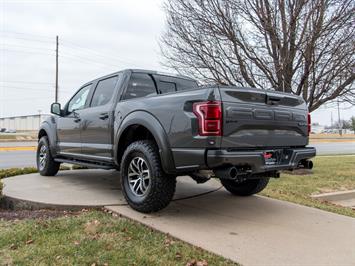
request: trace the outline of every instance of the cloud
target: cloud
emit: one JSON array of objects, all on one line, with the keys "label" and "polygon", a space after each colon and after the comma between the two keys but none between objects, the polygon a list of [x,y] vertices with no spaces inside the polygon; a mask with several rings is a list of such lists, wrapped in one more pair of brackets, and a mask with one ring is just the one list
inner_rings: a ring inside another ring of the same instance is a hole
[{"label": "cloud", "polygon": [[[55,35],[60,36],[59,62],[60,98],[64,103],[80,85],[94,78],[125,68],[145,68],[163,70],[159,63],[158,46],[157,41],[164,25],[164,15],[160,1],[129,0],[129,1],[5,1],[1,3],[0,15],[3,18],[0,23],[1,50],[0,65],[0,116],[20,115],[34,113],[39,109],[48,112],[50,104],[54,97],[54,63]],[[49,84],[33,84],[29,82],[45,82]],[[19,81],[23,83],[8,83],[3,81]]]}]

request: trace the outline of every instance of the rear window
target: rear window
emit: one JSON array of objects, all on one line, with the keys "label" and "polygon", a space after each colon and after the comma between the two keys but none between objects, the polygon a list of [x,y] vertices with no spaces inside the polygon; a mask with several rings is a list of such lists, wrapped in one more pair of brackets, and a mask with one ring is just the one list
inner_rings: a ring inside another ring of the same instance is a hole
[{"label": "rear window", "polygon": [[123,97],[123,99],[130,99],[144,97],[151,95],[157,94],[154,82],[152,78],[148,74],[140,73],[133,73],[129,82],[128,87]]},{"label": "rear window", "polygon": [[162,94],[176,91],[180,91],[192,89],[196,88],[198,86],[196,81],[188,79],[181,78],[168,76],[160,75],[153,75],[155,80],[156,80],[157,86],[159,93],[163,93]]}]

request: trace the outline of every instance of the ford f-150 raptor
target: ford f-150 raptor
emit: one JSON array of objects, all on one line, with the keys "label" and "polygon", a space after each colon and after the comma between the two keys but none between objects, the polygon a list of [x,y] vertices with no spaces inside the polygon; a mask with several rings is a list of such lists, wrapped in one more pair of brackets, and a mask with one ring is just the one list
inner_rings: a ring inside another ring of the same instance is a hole
[{"label": "ford f-150 raptor", "polygon": [[195,80],[187,77],[143,70],[124,70],[91,81],[83,85],[62,109],[59,103],[51,104],[51,111],[54,115],[42,123],[38,135],[37,164],[40,175],[55,176],[61,163],[79,164],[93,168],[116,169],[120,171],[123,194],[131,207],[142,212],[154,212],[166,207],[174,195],[177,175],[189,175],[200,184],[212,177],[219,178],[226,190],[237,196],[248,196],[259,192],[265,188],[272,177],[279,177],[279,171],[300,168],[312,168],[312,163],[309,159],[317,154],[314,148],[307,147],[311,123],[306,103],[301,97],[285,93],[241,87],[216,85],[212,86],[199,86]]}]

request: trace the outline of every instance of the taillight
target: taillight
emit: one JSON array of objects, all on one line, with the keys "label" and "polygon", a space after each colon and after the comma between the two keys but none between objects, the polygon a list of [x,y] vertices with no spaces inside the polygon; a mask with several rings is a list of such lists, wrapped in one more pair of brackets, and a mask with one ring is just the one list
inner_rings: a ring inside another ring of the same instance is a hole
[{"label": "taillight", "polygon": [[193,113],[197,116],[199,125],[199,135],[204,136],[222,136],[222,111],[221,102],[217,101],[209,101],[207,102],[198,102],[193,104]]},{"label": "taillight", "polygon": [[309,112],[308,114],[307,120],[308,126],[308,136],[310,134],[311,130],[311,116]]}]

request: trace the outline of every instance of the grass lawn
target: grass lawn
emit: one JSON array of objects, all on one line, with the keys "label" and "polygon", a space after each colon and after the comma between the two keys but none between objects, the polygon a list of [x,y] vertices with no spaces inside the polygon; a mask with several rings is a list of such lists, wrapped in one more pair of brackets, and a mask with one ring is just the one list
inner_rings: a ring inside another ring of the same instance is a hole
[{"label": "grass lawn", "polygon": [[23,265],[185,265],[189,263],[193,265],[218,265],[237,265],[225,259],[180,241],[124,218],[114,217],[106,213],[97,211],[90,211],[79,215],[52,219],[43,219],[16,221],[0,221],[0,265],[8,264]]},{"label": "grass lawn", "polygon": [[352,209],[334,205],[330,203],[311,198],[310,195],[335,191],[355,189],[355,156],[323,156],[325,157],[319,156],[313,160],[314,164],[313,173],[312,175],[304,175],[282,174],[280,179],[271,179],[271,180],[268,186],[261,194],[265,196],[288,201],[333,212],[353,217],[355,217],[355,210]]}]

